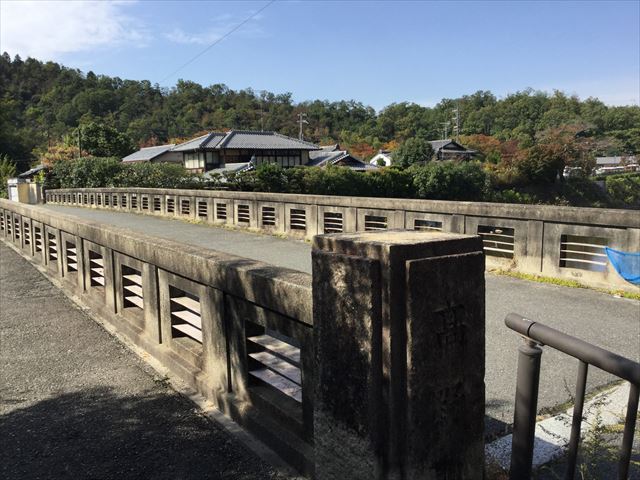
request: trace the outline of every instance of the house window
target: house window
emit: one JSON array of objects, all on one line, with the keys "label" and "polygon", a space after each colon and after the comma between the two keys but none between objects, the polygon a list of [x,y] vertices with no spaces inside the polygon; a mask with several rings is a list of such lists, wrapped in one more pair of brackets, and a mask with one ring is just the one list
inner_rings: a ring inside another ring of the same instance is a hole
[{"label": "house window", "polygon": [[255,156],[257,165],[264,163],[274,163],[284,168],[292,167],[301,164],[301,152],[296,150],[283,150],[281,151],[267,150],[256,152]]},{"label": "house window", "polygon": [[206,163],[205,161],[206,169],[207,171],[219,167],[220,165],[219,153],[217,152],[206,152]]},{"label": "house window", "polygon": [[205,165],[205,152],[190,152],[184,154],[184,164],[186,169],[204,169]]}]

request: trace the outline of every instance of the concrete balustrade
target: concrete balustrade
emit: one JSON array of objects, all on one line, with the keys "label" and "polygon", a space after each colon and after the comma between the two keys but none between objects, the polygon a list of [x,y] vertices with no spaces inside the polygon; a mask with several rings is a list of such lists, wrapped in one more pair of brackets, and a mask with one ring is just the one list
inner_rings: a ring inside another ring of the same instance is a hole
[{"label": "concrete balustrade", "polygon": [[[67,291],[77,297],[101,319],[166,366],[176,375],[216,404],[222,411],[255,433],[302,472],[313,472],[313,382],[313,351],[311,295],[311,280],[309,275],[218,252],[200,249],[124,231],[0,199],[0,238],[14,245],[25,256],[41,266]],[[294,399],[287,390],[287,379],[276,374],[262,375],[269,368],[259,362],[266,362],[277,371],[279,350],[272,356],[269,342],[276,342],[276,347],[293,348],[300,352],[297,361],[299,395]],[[42,237],[40,250],[36,252],[31,241],[25,245],[25,228],[29,238],[35,238],[35,230]],[[253,337],[259,337],[265,345],[251,344]]]},{"label": "concrete balustrade", "polygon": [[[273,233],[308,239],[322,233],[349,233],[395,229],[462,233],[483,236],[488,268],[499,268],[560,278],[574,279],[591,286],[628,289],[634,289],[617,274],[604,255],[604,245],[623,251],[640,251],[640,216],[637,211],[568,207],[422,200],[348,197],[194,190],[130,189],[63,189],[46,191],[46,202],[53,203],[175,217],[243,228],[258,229]],[[206,205],[206,215],[199,215],[198,205]],[[106,195],[118,200],[105,203]],[[139,199],[148,198],[149,209]],[[90,194],[102,199],[91,202]],[[137,199],[132,205],[132,194]]]},{"label": "concrete balustrade", "polygon": [[[222,411],[256,435],[298,469],[318,479],[481,479],[483,470],[484,372],[484,258],[482,237],[436,231],[380,231],[314,237],[312,275],[222,253],[143,235],[37,207],[0,200],[0,239],[11,244],[62,286],[99,318],[213,402]],[[207,217],[224,203],[228,218],[240,218],[255,226],[260,206],[276,205],[273,220],[307,227],[319,223],[317,206],[255,199],[222,199],[199,192],[166,196],[160,200],[165,206],[172,197],[178,210],[184,198],[190,199],[190,212],[175,215],[193,215],[198,201],[207,200]],[[361,216],[373,229],[382,227],[384,210],[372,207],[357,214],[353,207],[327,207],[323,213],[343,213],[343,225],[355,224]],[[132,192],[93,191],[95,208],[106,208],[105,194],[131,209]],[[42,252],[24,248],[17,224],[44,235]],[[152,206],[159,193],[135,191],[137,208],[146,194]],[[388,217],[387,226],[398,226],[399,210]],[[72,192],[78,198],[91,203],[91,192]],[[71,192],[58,192],[55,196],[66,200]],[[335,228],[339,223],[334,215],[329,223]]]}]

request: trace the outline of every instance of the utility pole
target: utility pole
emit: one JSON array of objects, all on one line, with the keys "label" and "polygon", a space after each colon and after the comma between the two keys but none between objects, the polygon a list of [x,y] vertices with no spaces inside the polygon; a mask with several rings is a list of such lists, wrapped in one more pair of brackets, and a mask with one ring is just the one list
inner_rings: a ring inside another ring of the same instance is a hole
[{"label": "utility pole", "polygon": [[264,114],[263,110],[264,106],[264,98],[265,94],[264,89],[261,93],[260,100],[260,115],[261,131],[264,131]]},{"label": "utility pole", "polygon": [[78,158],[82,157],[81,156],[81,129],[79,125],[78,128],[78,136],[77,140],[78,144]]},{"label": "utility pole", "polygon": [[261,128],[261,132],[264,131],[264,126],[263,109],[262,103],[261,101],[260,110],[260,118]]},{"label": "utility pole", "polygon": [[456,142],[459,142],[460,124],[459,102],[456,103],[455,116],[455,124]]},{"label": "utility pole", "polygon": [[309,123],[306,119],[308,114],[300,112],[299,114],[298,112],[299,128],[299,140],[303,141],[304,140],[303,133],[303,124],[309,124]]},{"label": "utility pole", "polygon": [[448,129],[451,123],[452,122],[446,121],[448,122],[441,122],[441,124],[443,127],[443,134],[444,132],[443,140],[447,139],[448,133]]}]

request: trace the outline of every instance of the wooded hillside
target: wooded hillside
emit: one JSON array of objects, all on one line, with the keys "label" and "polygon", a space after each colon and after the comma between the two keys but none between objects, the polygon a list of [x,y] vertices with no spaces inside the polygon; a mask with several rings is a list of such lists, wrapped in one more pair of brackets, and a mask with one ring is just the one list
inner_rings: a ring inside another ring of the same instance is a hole
[{"label": "wooded hillside", "polygon": [[16,57],[12,60],[6,52],[0,59],[0,154],[5,154],[23,170],[48,146],[58,143],[80,125],[99,122],[113,127],[130,138],[133,147],[163,143],[176,138],[186,138],[204,130],[249,129],[274,130],[293,137],[298,134],[297,112],[306,112],[309,124],[304,129],[305,139],[325,144],[338,142],[365,159],[382,147],[394,147],[408,138],[418,136],[429,140],[443,137],[441,122],[452,121],[456,104],[460,107],[461,133],[475,149],[487,144],[485,154],[489,154],[492,142],[515,140],[522,149],[533,145],[539,132],[563,125],[578,125],[594,139],[595,154],[614,155],[640,152],[640,106],[610,107],[595,99],[580,100],[560,92],[548,93],[525,90],[500,99],[488,91],[481,91],[455,99],[444,99],[433,108],[407,103],[391,104],[379,112],[355,100],[341,101],[311,100],[298,103],[293,101],[291,93],[256,92],[250,89],[233,90],[222,84],[202,85],[181,79],[173,88],[165,89],[146,81],[133,81],[67,68],[56,63]]}]

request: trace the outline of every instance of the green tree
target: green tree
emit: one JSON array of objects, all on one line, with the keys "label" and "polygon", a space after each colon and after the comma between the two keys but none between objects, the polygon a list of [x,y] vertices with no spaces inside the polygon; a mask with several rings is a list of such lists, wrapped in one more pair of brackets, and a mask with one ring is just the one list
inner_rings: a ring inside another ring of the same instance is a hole
[{"label": "green tree", "polygon": [[[135,147],[131,139],[125,134],[110,126],[94,122],[85,125],[81,125],[74,133],[75,138],[79,136],[80,145],[82,150],[90,155],[100,157],[114,157],[121,158],[135,151]],[[73,138],[68,141],[74,142]]]},{"label": "green tree", "polygon": [[7,198],[7,180],[15,176],[16,174],[16,167],[13,161],[5,154],[0,155],[0,198]]},{"label": "green tree", "polygon": [[425,163],[432,160],[434,152],[430,143],[424,139],[419,137],[413,137],[404,141],[394,153],[393,162],[394,165],[406,168],[414,164]]}]

